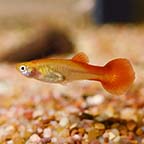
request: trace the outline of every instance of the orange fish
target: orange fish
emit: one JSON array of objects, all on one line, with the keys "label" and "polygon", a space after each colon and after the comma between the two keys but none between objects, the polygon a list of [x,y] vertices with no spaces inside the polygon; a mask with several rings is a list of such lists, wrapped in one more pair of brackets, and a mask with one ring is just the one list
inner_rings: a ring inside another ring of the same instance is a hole
[{"label": "orange fish", "polygon": [[17,70],[21,72],[24,76],[28,77],[47,82],[56,83],[61,83],[70,82],[76,80],[92,80],[99,81],[107,91],[113,94],[121,94],[125,92],[131,85],[133,82],[135,78],[135,74],[131,64],[130,64],[129,60],[122,58],[115,59],[107,63],[106,65],[102,66],[96,66],[88,64],[89,61],[87,56],[83,53],[81,52],[76,55],[71,59],[53,59],[47,58],[43,59],[35,60],[28,62],[20,63],[16,65]]}]

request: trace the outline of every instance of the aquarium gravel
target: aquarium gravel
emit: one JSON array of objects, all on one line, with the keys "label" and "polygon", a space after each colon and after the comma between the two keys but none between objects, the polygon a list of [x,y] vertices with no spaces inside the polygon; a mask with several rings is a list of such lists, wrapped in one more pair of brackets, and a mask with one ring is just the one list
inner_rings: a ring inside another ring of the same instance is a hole
[{"label": "aquarium gravel", "polygon": [[0,143],[3,144],[74,144],[138,144],[144,144],[144,100],[141,94],[143,88],[139,86],[134,86],[124,95],[120,96],[116,96],[108,94],[97,83],[85,81],[81,82],[76,82],[69,84],[66,86],[61,85],[44,83],[22,77],[15,69],[14,65],[4,64],[0,66],[0,94],[1,98],[0,105]]}]

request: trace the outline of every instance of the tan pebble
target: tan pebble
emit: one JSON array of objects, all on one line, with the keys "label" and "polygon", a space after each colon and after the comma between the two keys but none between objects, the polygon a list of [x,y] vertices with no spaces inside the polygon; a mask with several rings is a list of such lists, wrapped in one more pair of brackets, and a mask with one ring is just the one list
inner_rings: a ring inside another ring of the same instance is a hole
[{"label": "tan pebble", "polygon": [[64,137],[68,137],[69,135],[69,130],[66,128],[63,129],[59,132],[59,136]]},{"label": "tan pebble", "polygon": [[105,109],[104,114],[106,117],[113,117],[115,114],[115,109],[111,106],[109,106],[109,107]]},{"label": "tan pebble", "polygon": [[70,115],[69,118],[70,123],[71,123],[75,125],[79,125],[78,124],[80,121],[79,117],[78,117],[75,115]]},{"label": "tan pebble", "polygon": [[105,125],[101,123],[95,123],[95,128],[101,130],[105,129]]},{"label": "tan pebble", "polygon": [[0,125],[1,125],[5,123],[7,119],[6,116],[0,116]]},{"label": "tan pebble", "polygon": [[116,129],[112,129],[105,131],[105,133],[103,135],[104,140],[105,142],[112,141],[119,141],[120,136],[119,135],[119,131]]},{"label": "tan pebble", "polygon": [[29,138],[32,133],[32,132],[25,130],[27,131],[24,131],[23,137],[27,139],[28,138]]},{"label": "tan pebble", "polygon": [[44,118],[42,118],[42,122],[43,124],[47,124],[51,121],[55,119],[54,115],[51,115],[51,116]]},{"label": "tan pebble", "polygon": [[134,139],[135,135],[131,130],[129,133],[128,131],[128,139],[130,139],[130,140]]},{"label": "tan pebble", "polygon": [[119,131],[121,135],[127,135],[127,127],[123,125],[120,125],[119,130]]},{"label": "tan pebble", "polygon": [[68,128],[71,130],[77,127],[77,125],[79,124],[75,123],[73,124]]},{"label": "tan pebble", "polygon": [[18,138],[15,138],[14,143],[15,144],[24,144],[24,139],[20,137],[16,137]]},{"label": "tan pebble", "polygon": [[119,123],[115,123],[111,125],[111,128],[118,128],[120,124]]},{"label": "tan pebble", "polygon": [[117,137],[119,134],[119,130],[117,129],[111,129],[111,132],[115,134]]},{"label": "tan pebble", "polygon": [[78,130],[79,134],[83,136],[85,132],[85,129],[83,128],[79,128]]},{"label": "tan pebble", "polygon": [[76,141],[75,144],[81,144],[81,141]]},{"label": "tan pebble", "polygon": [[108,137],[105,137],[104,140],[104,144],[108,144],[109,142],[109,141]]},{"label": "tan pebble", "polygon": [[131,139],[130,144],[139,144],[138,141],[134,140],[132,140]]},{"label": "tan pebble", "polygon": [[82,141],[81,144],[88,144],[88,141]]},{"label": "tan pebble", "polygon": [[76,129],[72,129],[70,133],[71,137],[72,136],[78,133],[78,129],[74,128]]},{"label": "tan pebble", "polygon": [[21,137],[19,133],[15,133],[13,136],[13,138],[12,138],[14,142],[14,144],[23,144],[24,142],[24,138]]},{"label": "tan pebble", "polygon": [[136,130],[136,134],[140,136],[141,134],[142,136],[144,132],[143,131],[141,128],[139,128]]},{"label": "tan pebble", "polygon": [[129,131],[133,131],[136,127],[136,123],[134,121],[130,121],[127,123],[127,127]]},{"label": "tan pebble", "polygon": [[100,132],[98,129],[92,128],[94,129],[91,129],[88,133],[88,137],[89,141],[91,141],[95,139],[102,134]]},{"label": "tan pebble", "polygon": [[66,127],[69,123],[69,121],[67,117],[64,117],[60,120],[59,125],[62,127]]},{"label": "tan pebble", "polygon": [[57,127],[56,127],[55,131],[57,134],[60,133],[62,133],[60,132],[66,128],[64,128],[59,126]]}]

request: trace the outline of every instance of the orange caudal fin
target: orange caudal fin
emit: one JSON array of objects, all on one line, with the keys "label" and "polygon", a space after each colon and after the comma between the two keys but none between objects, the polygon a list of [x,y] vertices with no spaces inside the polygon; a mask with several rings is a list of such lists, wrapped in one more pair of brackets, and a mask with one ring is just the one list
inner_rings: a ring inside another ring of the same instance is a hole
[{"label": "orange caudal fin", "polygon": [[113,94],[117,94],[118,95],[122,94],[127,91],[127,90],[131,85],[133,82],[135,78],[135,74],[131,64],[130,64],[129,60],[121,58],[117,58],[119,59],[115,59],[106,64],[104,67],[106,74],[106,79],[103,79],[103,81],[101,81],[104,88],[109,92]]}]

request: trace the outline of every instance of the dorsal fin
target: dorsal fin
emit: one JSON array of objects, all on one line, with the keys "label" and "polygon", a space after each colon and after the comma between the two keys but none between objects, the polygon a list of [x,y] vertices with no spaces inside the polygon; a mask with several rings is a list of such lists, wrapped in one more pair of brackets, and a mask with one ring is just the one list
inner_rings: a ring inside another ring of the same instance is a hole
[{"label": "dorsal fin", "polygon": [[84,63],[88,63],[89,61],[88,57],[85,53],[81,52],[80,52],[71,58],[73,59],[71,60]]}]

